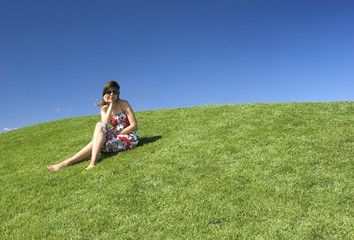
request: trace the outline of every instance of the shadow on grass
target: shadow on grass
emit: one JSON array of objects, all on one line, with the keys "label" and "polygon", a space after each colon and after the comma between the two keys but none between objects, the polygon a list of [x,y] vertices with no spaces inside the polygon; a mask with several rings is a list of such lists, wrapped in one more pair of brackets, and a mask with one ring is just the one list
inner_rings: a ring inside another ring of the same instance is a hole
[{"label": "shadow on grass", "polygon": [[151,137],[139,138],[139,142],[138,147],[144,146],[144,145],[152,143],[162,138],[162,136],[155,136]]},{"label": "shadow on grass", "polygon": [[[143,146],[157,141],[163,137],[161,136],[155,136],[151,137],[147,137],[139,138],[139,143],[137,147],[138,148]],[[102,161],[107,158],[109,158],[118,154],[119,154],[120,151],[116,152],[110,153],[102,153],[97,161],[98,163]]]}]

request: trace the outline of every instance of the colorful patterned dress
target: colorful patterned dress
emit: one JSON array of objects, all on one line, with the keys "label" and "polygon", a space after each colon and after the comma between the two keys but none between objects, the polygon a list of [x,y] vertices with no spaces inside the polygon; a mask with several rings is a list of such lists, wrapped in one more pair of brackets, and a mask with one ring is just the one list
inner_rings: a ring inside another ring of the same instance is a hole
[{"label": "colorful patterned dress", "polygon": [[115,135],[112,130],[120,131],[131,125],[125,112],[121,112],[111,117],[110,122],[112,128],[105,123],[99,122],[102,127],[103,131],[105,135],[105,142],[101,150],[103,152],[114,152],[121,151],[134,148],[138,145],[139,140],[138,133],[136,130],[128,134],[124,135]]}]

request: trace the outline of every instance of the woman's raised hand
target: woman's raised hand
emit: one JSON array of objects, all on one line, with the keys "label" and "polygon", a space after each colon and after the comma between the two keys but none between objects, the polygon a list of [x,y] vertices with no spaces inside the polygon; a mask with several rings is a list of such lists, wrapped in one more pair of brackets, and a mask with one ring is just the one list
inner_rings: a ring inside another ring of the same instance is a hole
[{"label": "woman's raised hand", "polygon": [[109,95],[104,95],[104,97],[103,97],[105,102],[110,103],[114,102],[112,100],[112,99],[109,98]]}]

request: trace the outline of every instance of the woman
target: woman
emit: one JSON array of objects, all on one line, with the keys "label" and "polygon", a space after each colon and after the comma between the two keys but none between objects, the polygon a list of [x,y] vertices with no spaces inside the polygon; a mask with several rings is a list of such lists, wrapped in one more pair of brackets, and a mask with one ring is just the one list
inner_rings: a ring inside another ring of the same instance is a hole
[{"label": "woman", "polygon": [[88,170],[95,166],[100,152],[115,152],[134,148],[138,143],[137,122],[133,111],[128,102],[119,98],[120,87],[116,81],[109,81],[104,87],[102,95],[102,104],[94,104],[97,106],[101,106],[101,121],[96,123],[96,125],[93,136],[92,141],[74,156],[58,164],[48,166],[49,170],[56,171],[62,168],[86,159],[91,156],[91,160],[89,165],[85,168]]}]

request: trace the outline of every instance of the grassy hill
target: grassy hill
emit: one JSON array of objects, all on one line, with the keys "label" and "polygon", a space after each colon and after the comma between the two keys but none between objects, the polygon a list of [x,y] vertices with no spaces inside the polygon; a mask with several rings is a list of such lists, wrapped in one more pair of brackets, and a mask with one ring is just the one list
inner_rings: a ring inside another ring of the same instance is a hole
[{"label": "grassy hill", "polygon": [[353,239],[353,210],[354,102],[330,102],[326,103],[285,103],[224,105],[137,112],[141,145],[136,149],[115,154],[101,155],[98,166],[89,171],[84,170],[89,161],[79,163],[58,172],[51,172],[45,167],[70,157],[90,141],[95,124],[100,116],[87,116],[44,123],[0,134],[0,184],[1,188],[0,205],[0,239]]}]

